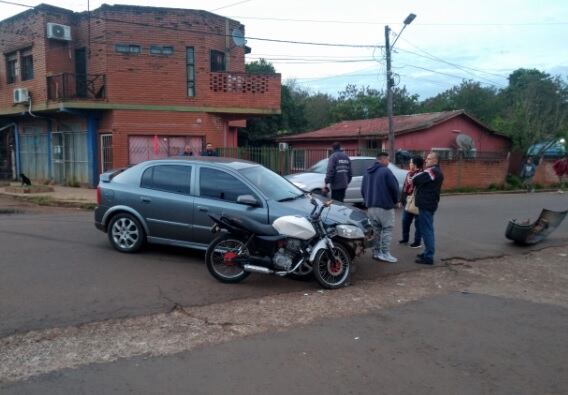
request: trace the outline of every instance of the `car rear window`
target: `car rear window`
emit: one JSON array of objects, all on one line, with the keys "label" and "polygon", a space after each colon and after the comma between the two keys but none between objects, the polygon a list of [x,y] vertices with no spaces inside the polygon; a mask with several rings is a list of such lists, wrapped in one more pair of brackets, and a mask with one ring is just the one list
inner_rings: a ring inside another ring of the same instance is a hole
[{"label": "car rear window", "polygon": [[191,172],[191,166],[179,165],[158,165],[146,169],[143,174],[141,180],[141,187],[151,189],[180,194],[190,194]]}]

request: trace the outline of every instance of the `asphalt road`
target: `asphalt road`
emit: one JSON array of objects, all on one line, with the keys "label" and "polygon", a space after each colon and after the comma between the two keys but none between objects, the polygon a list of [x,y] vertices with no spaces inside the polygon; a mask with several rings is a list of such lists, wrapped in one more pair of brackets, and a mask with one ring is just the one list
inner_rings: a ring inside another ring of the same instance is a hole
[{"label": "asphalt road", "polygon": [[148,394],[167,393],[215,394],[229,392],[233,394],[318,394],[322,393],[347,394],[490,394],[563,394],[568,390],[568,370],[565,363],[568,350],[568,311],[564,307],[482,295],[458,293],[431,298],[373,314],[324,321],[278,333],[269,333],[165,357],[123,359],[112,363],[88,365],[75,369],[68,369],[1,386],[0,390],[6,394],[45,394],[78,393],[84,394],[125,393]]},{"label": "asphalt road", "polygon": [[[226,285],[216,282],[208,273],[203,264],[203,253],[194,251],[161,247],[151,247],[135,255],[121,254],[111,248],[104,234],[94,228],[92,213],[77,210],[22,207],[23,213],[5,214],[11,209],[19,209],[12,200],[0,199],[0,317],[0,337],[28,330],[78,324],[94,321],[168,311],[178,304],[185,306],[207,305],[240,298],[255,297],[317,287],[314,283],[305,283],[255,274],[239,285]],[[503,237],[508,218],[535,219],[543,207],[555,210],[568,210],[568,194],[538,193],[515,195],[480,195],[443,197],[440,209],[436,216],[438,259],[461,257],[471,259],[508,254],[524,253],[527,249],[514,246]],[[395,245],[392,253],[401,260],[398,264],[377,263],[366,257],[360,258],[353,281],[376,278],[397,272],[421,269],[413,261],[417,250]],[[539,244],[535,248],[565,243],[568,239],[568,221],[565,221],[546,242]],[[394,245],[401,231],[397,227]]]}]

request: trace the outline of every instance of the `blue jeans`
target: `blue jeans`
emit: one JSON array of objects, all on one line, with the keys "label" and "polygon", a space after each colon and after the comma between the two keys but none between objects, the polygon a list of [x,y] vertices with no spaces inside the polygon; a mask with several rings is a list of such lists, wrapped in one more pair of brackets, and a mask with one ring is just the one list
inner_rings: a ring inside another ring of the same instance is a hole
[{"label": "blue jeans", "polygon": [[420,208],[420,212],[418,218],[419,226],[424,242],[425,248],[423,254],[423,259],[428,262],[433,262],[434,258],[435,250],[434,221],[434,212]]},{"label": "blue jeans", "polygon": [[403,209],[402,220],[402,240],[409,241],[410,237],[410,230],[413,220],[415,225],[415,229],[414,244],[420,244],[422,238],[420,229],[418,216],[407,211]]}]

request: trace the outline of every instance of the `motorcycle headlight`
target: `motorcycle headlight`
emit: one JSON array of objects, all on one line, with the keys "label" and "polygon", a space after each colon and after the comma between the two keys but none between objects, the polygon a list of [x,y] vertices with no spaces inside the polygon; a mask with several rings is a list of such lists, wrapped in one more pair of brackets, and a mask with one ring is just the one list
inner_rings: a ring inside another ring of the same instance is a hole
[{"label": "motorcycle headlight", "polygon": [[348,239],[363,239],[365,236],[362,230],[358,227],[351,225],[337,225],[336,229],[338,236]]}]

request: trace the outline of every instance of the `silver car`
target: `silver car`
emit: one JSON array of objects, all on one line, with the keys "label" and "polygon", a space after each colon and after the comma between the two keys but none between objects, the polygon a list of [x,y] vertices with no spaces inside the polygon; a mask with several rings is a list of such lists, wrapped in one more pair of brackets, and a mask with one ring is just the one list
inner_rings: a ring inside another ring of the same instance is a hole
[{"label": "silver car", "polygon": [[[324,185],[325,175],[327,171],[328,161],[327,158],[318,162],[306,172],[288,175],[285,177],[290,181],[304,191],[318,194],[322,194],[322,188]],[[353,178],[347,189],[344,201],[350,203],[362,203],[363,201],[360,190],[364,172],[376,162],[375,157],[350,156]],[[400,168],[389,162],[389,168],[395,176],[399,185],[399,190],[401,190],[408,171]]]},{"label": "silver car", "polygon": [[[202,249],[206,249],[214,236],[211,230],[213,223],[208,214],[245,216],[270,225],[275,219],[284,215],[305,215],[310,213],[313,207],[305,193],[284,178],[257,163],[228,158],[204,157],[189,159],[181,158],[147,161],[126,169],[106,173],[101,175],[97,191],[98,204],[95,210],[95,226],[107,234],[112,247],[122,252],[135,252],[146,242]],[[356,225],[366,230],[369,225],[366,213],[358,209],[340,205],[332,205],[325,221]]]}]

